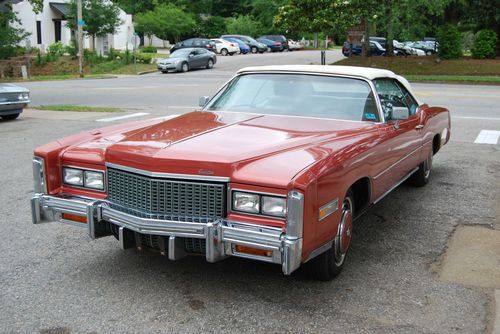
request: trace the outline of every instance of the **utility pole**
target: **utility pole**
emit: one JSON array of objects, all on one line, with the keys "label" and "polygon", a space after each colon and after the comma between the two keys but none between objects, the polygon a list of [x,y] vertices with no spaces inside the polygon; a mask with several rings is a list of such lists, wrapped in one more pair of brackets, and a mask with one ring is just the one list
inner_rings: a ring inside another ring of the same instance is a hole
[{"label": "utility pole", "polygon": [[83,19],[82,0],[77,0],[77,17],[78,39],[79,61],[79,72],[80,78],[84,78],[83,66],[84,56],[83,35],[83,27],[84,23]]}]

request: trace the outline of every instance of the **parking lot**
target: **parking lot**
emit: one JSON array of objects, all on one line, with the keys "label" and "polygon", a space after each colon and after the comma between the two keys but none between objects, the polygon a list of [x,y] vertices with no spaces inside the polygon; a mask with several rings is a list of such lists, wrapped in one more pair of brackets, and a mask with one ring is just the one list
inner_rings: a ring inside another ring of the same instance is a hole
[{"label": "parking lot", "polygon": [[[413,85],[416,95],[426,103],[450,108],[452,118],[452,140],[435,157],[431,183],[421,189],[402,185],[356,221],[352,246],[346,267],[340,276],[331,282],[318,282],[310,279],[306,266],[289,277],[284,277],[279,266],[232,258],[215,264],[206,263],[203,257],[191,257],[174,262],[153,253],[121,250],[113,237],[91,241],[86,230],[54,223],[35,226],[31,222],[29,200],[33,191],[31,163],[33,149],[39,145],[78,132],[127,121],[185,113],[194,109],[200,96],[211,95],[241,67],[277,64],[304,64],[319,63],[319,52],[301,51],[297,52],[220,57],[214,69],[172,74],[153,73],[141,76],[122,76],[114,79],[35,82],[22,84],[31,90],[32,105],[69,104],[118,107],[126,110],[122,113],[76,113],[26,110],[17,121],[0,121],[0,185],[0,224],[4,237],[0,245],[0,332],[13,333],[160,333],[238,332],[261,333],[482,333],[492,331],[496,312],[495,289],[500,289],[500,278],[496,266],[486,273],[486,283],[479,284],[463,279],[473,269],[464,264],[463,276],[444,276],[450,239],[464,226],[485,229],[498,243],[493,253],[488,253],[497,263],[500,256],[500,187],[500,144],[483,142],[478,137],[482,130],[500,131],[500,87],[418,83]],[[328,63],[342,58],[340,51],[327,52]]]}]

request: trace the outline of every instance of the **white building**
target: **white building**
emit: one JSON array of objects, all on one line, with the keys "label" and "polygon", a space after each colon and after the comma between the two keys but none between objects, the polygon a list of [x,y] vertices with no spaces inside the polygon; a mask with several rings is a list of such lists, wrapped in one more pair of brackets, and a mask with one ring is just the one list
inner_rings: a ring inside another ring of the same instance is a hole
[{"label": "white building", "polygon": [[[25,46],[37,47],[44,51],[49,45],[59,41],[66,45],[70,44],[72,32],[66,25],[67,20],[66,16],[69,10],[69,4],[70,0],[44,0],[43,12],[36,14],[33,10],[32,4],[25,0],[13,0],[13,9],[17,14],[21,27],[30,34],[25,43]],[[133,41],[134,27],[132,21],[132,16],[121,10],[119,16],[122,23],[115,34],[96,38],[96,43],[95,48],[99,54],[106,54],[110,48],[121,49],[132,48],[131,41]],[[91,38],[86,37],[84,43],[85,48],[91,48]]]}]

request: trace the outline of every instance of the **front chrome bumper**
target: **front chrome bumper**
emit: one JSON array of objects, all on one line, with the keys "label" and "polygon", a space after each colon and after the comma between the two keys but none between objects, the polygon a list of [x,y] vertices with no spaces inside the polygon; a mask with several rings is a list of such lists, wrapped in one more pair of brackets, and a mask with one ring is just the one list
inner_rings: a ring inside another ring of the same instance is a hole
[{"label": "front chrome bumper", "polygon": [[[111,223],[119,227],[119,237],[120,245],[125,248],[124,232],[129,231],[141,234],[148,234],[168,237],[168,257],[172,260],[180,259],[185,255],[183,250],[179,246],[179,238],[197,238],[206,240],[206,261],[211,262],[217,262],[229,256],[235,256],[273,263],[281,264],[283,273],[289,275],[300,266],[302,251],[302,238],[291,237],[278,228],[219,219],[213,222],[205,223],[184,222],[143,218],[131,215],[111,208],[106,201],[88,199],[73,197],[66,198],[39,194],[35,194],[31,200],[32,219],[34,224],[57,221],[87,228],[90,236],[94,239],[100,237],[100,228],[103,222]],[[272,252],[270,257],[237,252],[235,248],[236,245],[252,247]],[[63,219],[63,214],[71,214],[86,217],[86,224]]]}]

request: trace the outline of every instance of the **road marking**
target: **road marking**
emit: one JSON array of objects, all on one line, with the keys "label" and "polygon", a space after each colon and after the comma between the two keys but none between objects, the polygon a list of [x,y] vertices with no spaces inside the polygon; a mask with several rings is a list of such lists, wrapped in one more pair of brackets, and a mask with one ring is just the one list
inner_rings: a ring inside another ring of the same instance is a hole
[{"label": "road marking", "polygon": [[158,86],[143,86],[139,87],[133,86],[131,87],[101,87],[93,88],[93,90],[132,90],[149,89],[155,89],[160,87]]},{"label": "road marking", "polygon": [[495,290],[495,294],[496,314],[494,322],[493,332],[491,333],[496,334],[500,334],[500,290],[496,289],[498,290]]},{"label": "road marking", "polygon": [[474,143],[479,144],[491,144],[496,145],[500,136],[500,131],[488,130],[481,130]]},{"label": "road marking", "polygon": [[186,106],[167,106],[168,109],[196,109],[200,107]]},{"label": "road marking", "polygon": [[114,121],[119,120],[130,118],[138,117],[148,115],[150,114],[148,113],[140,112],[142,113],[136,113],[122,116],[114,117],[99,119],[95,120],[98,122],[110,122]]},{"label": "road marking", "polygon": [[464,119],[481,120],[487,120],[500,121],[500,118],[488,117],[482,117],[464,116],[452,116],[452,119]]}]

